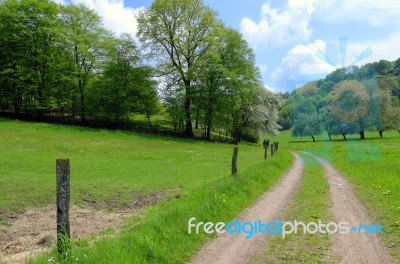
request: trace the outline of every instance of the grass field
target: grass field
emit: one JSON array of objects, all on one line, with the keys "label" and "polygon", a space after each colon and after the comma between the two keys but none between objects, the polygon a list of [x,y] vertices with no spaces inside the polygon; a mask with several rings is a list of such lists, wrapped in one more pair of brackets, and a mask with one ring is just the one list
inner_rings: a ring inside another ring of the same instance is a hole
[{"label": "grass field", "polygon": [[[72,199],[74,203],[81,204],[83,199],[102,201],[113,201],[122,205],[127,204],[131,195],[152,193],[164,190],[184,192],[229,176],[232,146],[227,144],[214,144],[201,141],[156,137],[124,132],[119,132],[53,125],[29,123],[0,119],[0,137],[2,141],[0,148],[0,184],[1,188],[0,197],[0,212],[7,210],[19,211],[31,206],[41,206],[54,203],[55,199],[54,191],[55,185],[55,159],[60,158],[69,158],[71,162],[71,181]],[[241,144],[238,163],[239,171],[262,162],[262,149],[258,146],[247,144]]]},{"label": "grass field", "polygon": [[295,139],[291,138],[290,131],[286,131],[273,140],[290,143],[282,145],[287,150],[303,150],[314,153],[328,160],[344,175],[348,178],[353,185],[357,196],[361,198],[368,208],[370,217],[384,226],[384,238],[386,245],[390,248],[393,255],[400,260],[400,152],[400,134],[396,131],[389,131],[384,133],[384,138],[381,139],[376,131],[371,131],[366,133],[366,140],[360,141],[356,135],[348,136],[349,141],[343,141],[341,136],[334,136],[331,143],[324,137],[317,138],[317,142],[312,142],[311,138],[299,138]]},{"label": "grass field", "polygon": [[[305,150],[319,155],[332,162],[335,167],[353,183],[356,193],[367,205],[370,216],[384,227],[384,241],[396,258],[400,260],[400,162],[400,136],[398,132],[385,132],[383,139],[378,138],[378,132],[366,132],[367,139],[362,141],[350,136],[347,142],[336,136],[332,142],[322,137],[313,142],[310,138],[292,139],[289,130],[269,140],[281,142],[277,156],[264,162],[261,145],[241,143],[239,147],[238,178],[230,176],[230,165],[233,146],[228,144],[210,143],[202,141],[162,137],[117,131],[101,130],[0,119],[0,225],[6,225],[9,216],[33,207],[40,208],[55,203],[55,158],[71,158],[71,202],[80,206],[91,206],[84,201],[95,201],[98,209],[112,211],[121,208],[130,207],[132,202],[140,196],[161,192],[167,197],[179,194],[180,199],[166,199],[153,206],[145,207],[140,214],[125,221],[122,231],[112,238],[84,239],[73,242],[73,250],[67,260],[80,263],[110,262],[115,263],[182,263],[188,260],[194,252],[203,245],[207,235],[187,235],[187,220],[193,216],[202,221],[229,221],[275,183],[293,162],[292,150]],[[326,183],[322,177],[319,165],[308,162],[302,192],[296,197],[290,211],[292,217],[311,219],[317,214],[328,218],[329,214],[324,209],[330,203],[326,196]],[[322,257],[330,263],[329,242],[325,237],[292,236],[288,242],[279,243],[268,251],[275,256],[271,260],[282,261],[298,256],[310,260]],[[56,259],[56,253],[52,252],[29,262],[36,263],[48,263],[48,259]],[[288,246],[295,248],[288,252]],[[312,252],[309,257],[305,250]],[[300,208],[310,208],[307,212]]]},{"label": "grass field", "polygon": [[[71,192],[72,202],[79,205],[86,205],[84,200],[93,200],[105,206],[99,209],[112,210],[118,207],[129,206],[136,196],[163,191],[171,194],[181,193],[181,199],[168,199],[146,209],[138,216],[127,220],[122,232],[112,239],[97,239],[94,247],[90,239],[75,241],[69,260],[76,262],[91,263],[107,262],[118,263],[183,263],[200,247],[207,237],[203,235],[187,235],[187,221],[194,216],[203,221],[229,221],[277,181],[290,166],[294,158],[289,152],[279,151],[276,157],[265,162],[261,145],[239,144],[238,177],[234,178],[230,174],[230,165],[233,146],[226,144],[209,143],[201,141],[157,137],[117,131],[106,131],[75,127],[30,123],[0,119],[0,136],[3,140],[0,149],[0,217],[7,222],[7,214],[22,211],[31,207],[41,207],[55,203],[55,159],[62,157],[71,159]],[[35,260],[41,263],[48,263],[48,259],[56,255],[50,254]]]}]

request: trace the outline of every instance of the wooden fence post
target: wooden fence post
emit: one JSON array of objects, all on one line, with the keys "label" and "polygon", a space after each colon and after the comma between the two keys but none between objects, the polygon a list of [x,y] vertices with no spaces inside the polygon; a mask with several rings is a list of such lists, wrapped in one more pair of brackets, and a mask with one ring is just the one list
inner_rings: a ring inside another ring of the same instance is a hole
[{"label": "wooden fence post", "polygon": [[235,176],[237,175],[237,160],[238,152],[238,148],[236,145],[233,150],[232,163],[232,175]]},{"label": "wooden fence post", "polygon": [[274,145],[275,144],[271,143],[271,157],[273,157],[274,153]]},{"label": "wooden fence post", "polygon": [[264,159],[267,160],[267,156],[268,148],[266,145],[264,148],[265,152],[264,150]]},{"label": "wooden fence post", "polygon": [[57,159],[56,162],[57,191],[57,244],[58,252],[60,255],[68,251],[70,246],[70,230],[69,213],[70,191],[70,164],[69,159]]}]

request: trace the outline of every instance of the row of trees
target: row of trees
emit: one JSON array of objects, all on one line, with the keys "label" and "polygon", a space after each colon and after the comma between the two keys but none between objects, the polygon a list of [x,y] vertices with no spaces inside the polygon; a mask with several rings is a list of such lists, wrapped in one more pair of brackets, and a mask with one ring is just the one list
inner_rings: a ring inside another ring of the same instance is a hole
[{"label": "row of trees", "polygon": [[102,118],[119,122],[128,116],[129,112],[139,112],[149,115],[156,111],[158,103],[155,84],[152,80],[152,71],[149,67],[143,66],[135,43],[131,37],[127,35],[117,38],[102,26],[101,18],[93,11],[82,5],[77,6],[73,5],[63,6],[49,1],[25,0],[5,0],[0,2],[0,106],[2,110],[11,110],[17,112],[36,113],[40,116],[49,113],[54,114],[75,116],[84,120],[88,117],[93,118]]},{"label": "row of trees", "polygon": [[[315,136],[319,135],[325,130],[331,140],[331,135],[342,135],[345,140],[347,134],[359,133],[361,139],[365,139],[365,130],[378,130],[381,138],[385,130],[393,129],[400,130],[400,95],[399,90],[400,59],[393,63],[383,60],[365,65],[361,67],[353,66],[339,69],[328,75],[325,79],[309,83],[294,91],[290,96],[288,105],[290,109],[291,122],[294,136],[311,136],[315,142]],[[285,115],[282,111],[281,118]]]},{"label": "row of trees", "polygon": [[[194,136],[193,128],[202,128],[205,137],[210,140],[213,131],[240,141],[244,136],[257,139],[261,133],[275,133],[278,128],[276,121],[278,117],[277,110],[281,100],[262,87],[259,71],[255,64],[253,51],[237,31],[227,27],[217,19],[217,14],[200,0],[156,0],[149,9],[142,11],[138,18],[138,45],[132,36],[125,34],[117,38],[102,26],[101,18],[92,10],[82,5],[58,5],[48,0],[0,0],[0,106],[3,111],[34,113],[40,116],[48,114],[68,115],[83,120],[89,119],[109,120],[115,122],[127,121],[133,113],[145,114],[149,122],[151,116],[165,107],[172,122],[173,129],[188,136]],[[145,65],[142,59],[149,56],[151,65],[158,64],[155,68]]]}]

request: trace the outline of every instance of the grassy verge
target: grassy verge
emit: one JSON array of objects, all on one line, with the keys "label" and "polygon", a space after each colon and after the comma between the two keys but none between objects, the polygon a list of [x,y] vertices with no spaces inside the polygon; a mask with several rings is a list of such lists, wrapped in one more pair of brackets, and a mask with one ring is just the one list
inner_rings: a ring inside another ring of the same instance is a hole
[{"label": "grassy verge", "polygon": [[[297,234],[291,234],[284,239],[279,235],[275,236],[270,242],[266,251],[261,255],[254,257],[251,263],[337,263],[339,259],[331,252],[331,242],[328,235],[324,234],[305,234],[301,232]],[[289,208],[288,214],[284,217],[283,221],[292,221],[297,220],[305,223],[321,221],[325,223],[332,221],[332,215],[327,211],[331,204],[331,200],[329,194],[329,186],[325,177],[322,169],[314,159],[306,155],[301,156],[306,165],[302,183],[301,190],[294,198],[293,202]]]},{"label": "grassy verge", "polygon": [[[68,262],[83,263],[185,263],[200,248],[207,238],[205,234],[187,234],[187,222],[192,217],[196,217],[199,221],[224,222],[230,221],[240,212],[249,205],[261,194],[271,187],[288,168],[294,159],[289,152],[278,152],[274,159],[260,163],[240,172],[237,178],[229,176],[209,184],[205,184],[188,192],[184,197],[178,200],[164,201],[153,207],[149,208],[141,219],[131,219],[123,231],[115,238],[100,239],[93,246],[89,246],[84,240],[75,242],[73,249],[69,255]],[[49,259],[58,259],[54,251],[51,255],[42,256],[31,263],[48,263]]]},{"label": "grassy verge", "polygon": [[367,207],[370,216],[374,222],[379,223],[384,226],[384,234],[382,238],[396,260],[400,261],[400,161],[400,134],[396,131],[388,131],[384,133],[384,138],[380,139],[376,131],[366,133],[366,140],[358,140],[356,135],[348,136],[349,141],[343,141],[341,136],[334,136],[332,142],[327,141],[326,138],[318,138],[318,142],[313,143],[307,138],[291,139],[289,130],[276,139],[287,142],[288,148],[298,150],[305,150],[311,152],[324,158],[331,162],[353,185],[356,195],[363,200]]}]

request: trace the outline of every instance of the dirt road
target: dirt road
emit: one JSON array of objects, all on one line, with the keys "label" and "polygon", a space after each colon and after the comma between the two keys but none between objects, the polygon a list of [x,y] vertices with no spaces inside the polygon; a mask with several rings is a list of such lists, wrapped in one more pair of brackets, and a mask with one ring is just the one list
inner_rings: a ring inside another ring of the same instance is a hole
[{"label": "dirt road", "polygon": [[[225,233],[208,242],[195,256],[189,263],[193,264],[202,263],[214,263],[218,264],[227,263],[231,264],[238,263],[246,263],[259,252],[262,252],[265,248],[270,235],[256,235],[250,239],[246,239],[245,234],[237,235],[239,234],[231,235]],[[259,219],[266,222],[279,220],[283,216],[285,210],[292,200],[293,196],[300,187],[303,169],[303,165],[300,157],[296,155],[295,163],[291,170],[287,172],[277,185],[263,196],[259,201],[239,215],[238,220],[254,222]],[[337,223],[343,221],[348,222],[351,228],[357,225],[364,224],[369,225],[375,223],[369,217],[365,206],[355,195],[351,184],[333,167],[326,161],[321,158],[306,152],[303,153],[314,157],[324,168],[326,177],[329,183],[330,189],[330,194],[333,201],[333,205],[330,209]],[[350,234],[336,234],[332,235],[333,247],[335,254],[342,257],[340,263],[347,263],[352,264],[357,263],[396,263],[391,257],[386,247],[382,245],[377,234],[359,234],[350,230]]]},{"label": "dirt road", "polygon": [[[270,221],[275,221],[279,220],[290,203],[294,194],[299,190],[303,169],[303,165],[301,160],[296,154],[295,162],[293,166],[270,191],[265,194],[252,206],[239,215],[237,219],[240,221],[246,221],[253,222],[261,219],[264,224]],[[256,234],[250,239],[246,239],[244,234],[240,234],[230,235],[225,233],[217,237],[205,245],[191,261],[192,264],[217,263],[221,264],[224,263],[228,264],[242,263],[246,263],[257,253],[264,250],[268,239],[272,235],[266,235]]]},{"label": "dirt road", "polygon": [[[365,205],[355,196],[352,186],[338,171],[325,160],[310,153],[303,152],[313,157],[324,167],[325,173],[328,180],[330,188],[330,194],[333,201],[333,207],[330,209],[334,216],[336,222],[344,221],[349,222],[351,227],[363,224],[369,225],[375,223],[368,215]],[[335,234],[333,237],[334,251],[343,258],[341,263],[375,263],[395,263],[391,257],[386,247],[383,246],[379,239],[379,235],[375,234],[359,234],[352,230],[349,234]]]}]

